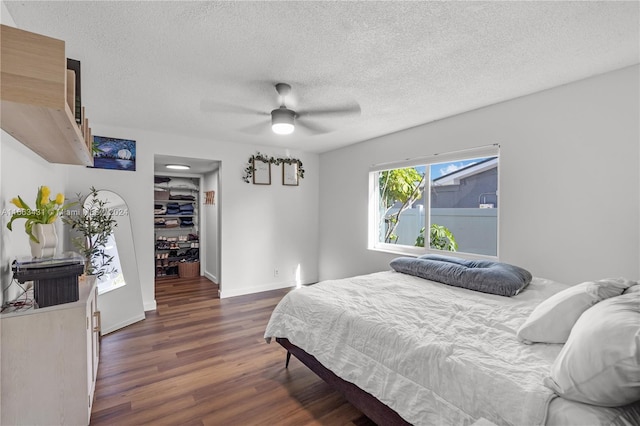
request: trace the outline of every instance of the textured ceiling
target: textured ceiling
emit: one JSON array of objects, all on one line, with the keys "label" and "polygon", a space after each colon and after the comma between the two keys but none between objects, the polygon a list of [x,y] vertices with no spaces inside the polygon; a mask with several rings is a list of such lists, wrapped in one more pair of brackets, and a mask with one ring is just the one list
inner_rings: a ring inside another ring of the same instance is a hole
[{"label": "textured ceiling", "polygon": [[[306,151],[322,152],[633,64],[639,63],[639,2],[183,2],[54,2],[4,1],[17,27],[66,40],[67,55],[82,62],[82,94],[90,119],[95,123],[155,130],[215,140],[261,144]],[[283,81],[294,86],[286,105],[294,109],[310,110],[359,105],[361,114],[306,117],[314,126],[324,128],[325,133],[304,132],[299,128],[290,136],[276,136],[269,131],[267,113],[280,104],[272,84]]]}]

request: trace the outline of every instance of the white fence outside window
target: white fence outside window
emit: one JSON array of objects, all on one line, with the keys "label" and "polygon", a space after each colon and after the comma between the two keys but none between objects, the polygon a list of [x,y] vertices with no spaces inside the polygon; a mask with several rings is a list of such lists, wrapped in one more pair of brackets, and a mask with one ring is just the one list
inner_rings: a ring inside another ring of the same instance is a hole
[{"label": "white fence outside window", "polygon": [[[431,212],[431,222],[447,227],[453,234],[458,244],[458,252],[480,254],[491,256],[497,256],[497,209],[487,208],[433,208]],[[396,244],[401,245],[414,246],[420,230],[425,224],[425,211],[422,205],[418,205],[413,208],[407,210],[402,213],[395,233],[398,237]],[[384,223],[380,231],[384,237]],[[394,213],[391,209],[387,214]],[[425,245],[429,244],[426,237]]]}]

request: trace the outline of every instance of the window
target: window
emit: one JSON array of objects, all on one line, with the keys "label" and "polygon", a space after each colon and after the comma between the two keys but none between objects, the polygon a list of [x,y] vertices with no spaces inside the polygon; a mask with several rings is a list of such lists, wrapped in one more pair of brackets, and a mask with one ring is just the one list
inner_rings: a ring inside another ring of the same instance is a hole
[{"label": "window", "polygon": [[498,257],[498,146],[492,146],[462,152],[437,155],[422,159],[375,166],[370,170],[370,216],[369,248],[405,254],[423,254],[429,252],[457,252],[485,256]]}]

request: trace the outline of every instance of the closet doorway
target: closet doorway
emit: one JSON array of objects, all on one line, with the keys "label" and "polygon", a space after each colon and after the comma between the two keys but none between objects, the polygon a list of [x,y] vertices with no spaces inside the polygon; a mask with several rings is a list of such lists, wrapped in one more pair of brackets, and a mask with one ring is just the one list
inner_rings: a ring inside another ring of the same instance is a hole
[{"label": "closet doorway", "polygon": [[154,256],[156,287],[159,280],[202,280],[207,279],[213,283],[220,285],[220,196],[220,184],[219,173],[221,162],[216,160],[163,155],[154,155]]}]

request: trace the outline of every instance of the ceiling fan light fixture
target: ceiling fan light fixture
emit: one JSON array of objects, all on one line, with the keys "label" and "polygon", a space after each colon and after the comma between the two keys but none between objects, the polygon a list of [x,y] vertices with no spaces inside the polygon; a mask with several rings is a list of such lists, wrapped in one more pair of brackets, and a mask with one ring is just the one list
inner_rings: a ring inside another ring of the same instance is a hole
[{"label": "ceiling fan light fixture", "polygon": [[272,120],[272,131],[277,134],[284,135],[290,134],[295,130],[294,121],[295,115],[294,111],[290,110],[285,107],[281,107],[277,109],[275,109],[271,112]]}]

